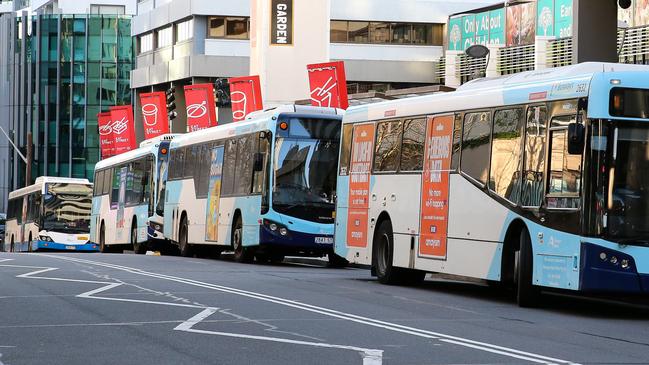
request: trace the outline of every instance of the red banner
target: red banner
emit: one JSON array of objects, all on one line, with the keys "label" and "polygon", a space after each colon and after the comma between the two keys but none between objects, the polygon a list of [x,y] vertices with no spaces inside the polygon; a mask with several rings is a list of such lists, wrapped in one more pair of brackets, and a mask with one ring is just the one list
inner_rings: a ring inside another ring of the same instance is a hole
[{"label": "red banner", "polygon": [[133,110],[131,105],[124,106],[114,106],[109,108],[112,122],[111,127],[114,140],[114,150],[116,155],[132,150],[136,148],[136,141],[133,117]]},{"label": "red banner", "polygon": [[372,162],[374,134],[374,124],[363,124],[354,126],[352,142],[352,152],[350,168],[348,223],[347,232],[347,246],[360,247],[367,247],[368,241],[368,226],[370,183],[370,170]]},{"label": "red banner", "polygon": [[169,126],[166,105],[166,96],[164,92],[153,92],[149,93],[140,93],[141,109],[144,131],[144,138],[147,139],[153,138],[160,135],[169,133]]},{"label": "red banner", "polygon": [[316,106],[331,107],[347,109],[348,105],[346,78],[343,60],[341,61],[324,63],[307,65],[307,69],[309,77],[311,105]]},{"label": "red banner", "polygon": [[438,117],[429,117],[427,121],[427,130],[425,144],[424,166],[422,175],[420,231],[419,248],[419,254],[423,256],[442,259],[446,258],[447,248],[448,213],[449,185],[449,172],[451,164],[451,153],[452,147],[454,115]]},{"label": "red banner", "polygon": [[216,106],[213,85],[209,83],[184,86],[185,97],[187,116],[187,126],[188,132],[192,132],[207,128],[212,127],[217,125]]},{"label": "red banner", "polygon": [[114,140],[112,130],[111,113],[109,112],[97,113],[98,127],[99,138],[101,157],[102,159],[110,157],[115,155],[114,146]]},{"label": "red banner", "polygon": [[263,104],[259,76],[255,75],[256,76],[250,76],[233,78],[229,78],[231,105],[233,117],[233,121],[239,121],[244,120],[246,116],[252,112],[263,109]]}]

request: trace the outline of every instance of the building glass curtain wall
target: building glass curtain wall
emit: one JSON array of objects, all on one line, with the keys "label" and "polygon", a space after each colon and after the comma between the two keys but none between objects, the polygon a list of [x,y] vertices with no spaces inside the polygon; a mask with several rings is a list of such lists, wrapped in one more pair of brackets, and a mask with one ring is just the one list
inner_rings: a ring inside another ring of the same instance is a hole
[{"label": "building glass curtain wall", "polygon": [[[45,15],[16,17],[14,23],[13,59],[7,71],[14,91],[11,98],[10,128],[18,145],[25,151],[27,131],[31,128],[33,136],[33,155],[32,178],[43,175],[49,175],[92,179],[94,166],[99,159],[99,144],[96,115],[112,106],[131,104],[130,73],[134,66],[134,48],[130,32],[131,20],[129,16],[111,15],[84,15]],[[24,186],[24,163],[14,154],[10,155],[10,183],[13,189]]]}]

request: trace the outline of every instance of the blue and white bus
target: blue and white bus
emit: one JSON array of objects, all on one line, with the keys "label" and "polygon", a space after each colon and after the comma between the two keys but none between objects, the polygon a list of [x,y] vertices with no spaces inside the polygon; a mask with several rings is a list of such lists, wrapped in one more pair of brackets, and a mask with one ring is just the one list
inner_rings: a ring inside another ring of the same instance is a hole
[{"label": "blue and white bus", "polygon": [[536,305],[540,290],[552,288],[576,292],[604,292],[649,293],[649,67],[623,64],[588,63],[469,82],[454,92],[397,100],[350,108],[344,117],[337,193],[336,252],[352,262],[370,265],[381,283],[393,283],[422,280],[426,272],[443,273],[505,283],[517,288],[518,303],[522,306]]},{"label": "blue and white bus", "polygon": [[258,261],[281,261],[285,255],[322,256],[330,254],[330,261],[340,263],[332,253],[335,206],[336,177],[342,110],[290,105],[252,114],[244,121],[219,126],[183,135],[171,141],[168,178],[164,187],[164,236],[177,245],[183,257],[192,254],[193,248],[200,246],[216,251],[233,250],[236,262],[251,261],[255,256]]},{"label": "blue and white bus", "polygon": [[121,252],[126,248],[133,249],[134,253],[144,254],[151,244],[162,239],[162,232],[160,228],[157,233],[153,227],[148,226],[148,219],[156,217],[156,206],[159,195],[158,186],[158,178],[160,170],[160,166],[165,165],[168,158],[169,144],[175,135],[165,135],[142,142],[139,148],[128,152],[99,161],[95,166],[95,179],[92,202],[92,213],[90,221],[90,239],[99,244],[101,252]]},{"label": "blue and white bus", "polygon": [[8,207],[4,245],[4,251],[17,252],[30,252],[40,250],[97,251],[97,245],[89,241],[89,228],[93,185],[86,179],[79,179],[43,176],[37,178],[33,185],[10,192],[8,202]]}]

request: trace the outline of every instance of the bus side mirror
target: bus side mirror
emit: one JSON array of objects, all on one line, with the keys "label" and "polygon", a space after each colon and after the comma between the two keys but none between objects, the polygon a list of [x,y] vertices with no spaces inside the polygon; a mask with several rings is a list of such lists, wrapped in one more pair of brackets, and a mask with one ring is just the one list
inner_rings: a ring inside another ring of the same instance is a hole
[{"label": "bus side mirror", "polygon": [[260,153],[256,153],[255,152],[254,157],[253,171],[258,172],[263,170],[263,168],[264,154]]},{"label": "bus side mirror", "polygon": [[568,127],[568,153],[571,154],[578,155],[582,154],[584,146],[585,138],[585,129],[583,124],[574,123],[570,123]]}]

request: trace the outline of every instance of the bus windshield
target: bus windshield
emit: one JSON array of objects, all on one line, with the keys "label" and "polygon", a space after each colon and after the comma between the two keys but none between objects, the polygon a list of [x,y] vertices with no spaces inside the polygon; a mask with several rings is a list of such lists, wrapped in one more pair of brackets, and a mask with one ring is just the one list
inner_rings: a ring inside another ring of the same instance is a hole
[{"label": "bus windshield", "polygon": [[43,195],[43,208],[42,225],[41,229],[51,231],[65,233],[85,233],[89,232],[90,217],[92,202],[92,187],[87,185],[72,184],[64,183],[52,183],[46,185],[46,194]]},{"label": "bus windshield", "polygon": [[617,139],[613,145],[615,159],[615,163],[610,174],[609,182],[608,217],[608,230],[611,237],[630,241],[637,240],[645,242],[649,241],[649,186],[649,127],[641,124],[632,125],[619,125],[613,137]]},{"label": "bus windshield", "polygon": [[290,122],[289,135],[279,135],[276,141],[275,154],[275,171],[272,202],[274,210],[280,213],[307,220],[322,223],[333,223],[334,201],[336,182],[336,175],[339,145],[340,123],[332,120],[302,120],[293,118]]}]

